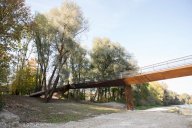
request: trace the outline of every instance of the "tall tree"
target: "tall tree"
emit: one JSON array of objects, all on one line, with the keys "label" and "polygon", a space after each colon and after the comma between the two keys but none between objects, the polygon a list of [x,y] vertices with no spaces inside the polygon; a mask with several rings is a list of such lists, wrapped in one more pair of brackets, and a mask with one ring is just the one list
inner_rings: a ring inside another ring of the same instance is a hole
[{"label": "tall tree", "polygon": [[92,64],[95,68],[95,72],[96,72],[104,78],[104,75],[113,74],[117,74],[124,71],[129,70],[131,70],[135,68],[136,64],[135,62],[131,60],[131,54],[126,51],[123,47],[118,44],[120,43],[112,43],[109,38],[104,38],[102,39],[98,37],[93,39],[93,47],[91,53],[90,52]]},{"label": "tall tree", "polygon": [[39,79],[39,87],[43,87],[44,85],[45,94],[45,98],[47,98],[49,88],[47,91],[47,69],[49,64],[51,53],[52,55],[52,51],[51,47],[53,43],[53,32],[52,30],[53,28],[51,23],[47,17],[48,16],[46,16],[42,14],[37,14],[35,18],[35,22],[37,25],[34,29],[34,40],[37,54],[38,58],[38,61],[37,61],[40,67],[40,73],[38,81]]},{"label": "tall tree", "polygon": [[[105,78],[105,75],[114,75],[119,74],[119,73],[124,71],[136,69],[136,65],[135,61],[130,61],[132,56],[131,55],[131,54],[126,51],[123,47],[118,44],[120,43],[112,43],[109,38],[101,38],[97,37],[93,39],[93,46],[92,50],[90,54],[91,58],[91,62],[94,67],[93,69],[93,73],[94,71],[96,75],[97,74],[101,76],[101,80]],[[99,94],[99,87],[96,92],[97,93]],[[99,95],[98,96],[99,98]]]},{"label": "tall tree", "polygon": [[[87,53],[87,50],[83,48],[79,45],[77,45],[77,47],[71,52],[70,59],[70,65],[71,73],[72,83],[81,83],[85,82],[86,78],[87,76],[88,78],[88,73],[90,65],[88,58],[86,57]],[[76,96],[75,95],[81,90],[74,90],[73,92],[74,96],[73,97],[78,97]],[[84,94],[84,92],[80,93],[83,94]],[[82,90],[83,92],[83,89]]]},{"label": "tall tree", "polygon": [[0,0],[0,44],[0,79],[1,83],[7,81],[7,77],[9,74],[9,69],[10,61],[12,60],[13,56],[11,53],[18,45],[16,44],[21,41],[22,36],[21,35],[23,30],[28,30],[30,27],[32,23],[31,21],[30,10],[25,4],[25,0]]},{"label": "tall tree", "polygon": [[89,69],[90,66],[88,58],[86,57],[87,53],[87,50],[83,48],[79,45],[77,45],[77,46],[72,52],[70,56],[70,62],[72,77],[72,82],[75,83],[81,83],[85,81],[85,77],[89,77],[87,76]]},{"label": "tall tree", "polygon": [[[51,55],[54,59],[49,61],[53,61],[52,62],[49,66],[50,66],[49,71],[51,75],[49,79],[45,73],[44,77],[46,80],[44,81],[44,87],[45,91],[48,85],[48,90],[52,87],[51,91],[48,95],[47,102],[51,99],[54,92],[61,76],[60,75],[62,71],[63,65],[66,63],[69,56],[76,46],[76,42],[75,39],[78,35],[87,30],[88,27],[87,22],[83,16],[83,14],[80,8],[76,3],[68,1],[66,1],[59,7],[61,8],[57,8],[51,9],[51,10],[47,17],[48,23],[50,23],[52,27],[53,26],[51,39],[52,44],[51,48],[53,52],[52,51]],[[39,46],[41,43],[43,42],[39,42]],[[41,51],[37,51],[39,55],[39,53]],[[48,81],[47,85],[45,82]],[[49,39],[50,41],[50,37],[48,37]],[[39,38],[35,38],[36,40]]]}]

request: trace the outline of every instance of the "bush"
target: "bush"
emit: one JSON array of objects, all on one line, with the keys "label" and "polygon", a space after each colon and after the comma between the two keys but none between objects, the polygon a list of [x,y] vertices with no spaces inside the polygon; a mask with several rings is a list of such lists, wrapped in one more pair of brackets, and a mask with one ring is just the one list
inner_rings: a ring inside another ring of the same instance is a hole
[{"label": "bush", "polygon": [[150,95],[147,99],[148,104],[151,106],[155,106],[156,104],[156,103],[153,97],[151,96]]},{"label": "bush", "polygon": [[5,102],[2,95],[0,93],[0,111],[2,111],[5,105]]},{"label": "bush", "polygon": [[139,106],[149,106],[149,105],[145,99],[140,99],[138,105]]},{"label": "bush", "polygon": [[4,101],[0,101],[0,111],[2,111],[4,107],[5,103]]},{"label": "bush", "polygon": [[156,104],[159,105],[163,105],[163,103],[157,98],[153,98]]}]

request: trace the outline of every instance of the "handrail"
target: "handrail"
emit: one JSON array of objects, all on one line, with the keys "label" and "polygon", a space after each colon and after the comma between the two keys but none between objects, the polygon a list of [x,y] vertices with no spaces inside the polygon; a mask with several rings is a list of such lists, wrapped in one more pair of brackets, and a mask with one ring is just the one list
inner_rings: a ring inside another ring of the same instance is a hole
[{"label": "handrail", "polygon": [[186,56],[174,59],[166,61],[160,62],[155,64],[149,65],[142,67],[140,68],[145,68],[146,67],[155,65],[168,62],[181,59],[189,57],[192,57],[192,55],[188,55],[190,56]]},{"label": "handrail", "polygon": [[[152,72],[150,71],[145,71],[144,73],[144,70],[152,69],[152,71],[158,71],[162,70],[169,69],[182,66],[186,66],[192,64],[192,55],[187,56],[183,57],[182,57],[171,60],[158,63],[146,66],[140,68],[140,74]],[[161,66],[165,66],[165,67],[159,70],[154,70],[157,69],[158,67],[160,68]],[[190,60],[190,62],[185,62],[189,60]],[[174,64],[174,66],[171,66],[171,64]],[[180,62],[179,64],[175,64],[179,62]]]}]

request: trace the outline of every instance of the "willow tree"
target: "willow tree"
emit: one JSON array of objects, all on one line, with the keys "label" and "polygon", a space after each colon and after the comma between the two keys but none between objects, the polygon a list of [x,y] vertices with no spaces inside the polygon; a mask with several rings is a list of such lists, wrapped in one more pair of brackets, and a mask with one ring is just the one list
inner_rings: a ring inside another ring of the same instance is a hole
[{"label": "willow tree", "polygon": [[105,75],[116,74],[128,70],[136,69],[136,64],[134,60],[132,59],[132,55],[124,49],[125,48],[119,45],[121,44],[111,42],[109,38],[100,38],[98,37],[93,39],[93,46],[92,50],[90,54],[91,56],[91,60],[92,64],[95,68],[95,72],[102,76],[103,79]]},{"label": "willow tree", "polygon": [[50,66],[48,72],[51,74],[49,78],[46,74],[46,78],[48,82],[48,83],[44,85],[45,91],[48,85],[48,90],[51,89],[50,93],[48,95],[47,102],[51,99],[54,92],[59,82],[61,71],[62,73],[63,66],[67,61],[72,51],[73,51],[77,44],[75,40],[77,36],[88,29],[88,23],[86,19],[84,17],[82,12],[80,8],[76,3],[68,1],[66,1],[59,7],[61,8],[54,8],[48,13],[47,18],[52,27],[51,38],[52,45],[51,46],[51,50],[53,51],[50,56],[52,56],[53,59],[48,62],[52,62],[48,65]]},{"label": "willow tree", "polygon": [[43,87],[44,85],[45,94],[45,98],[47,98],[48,91],[47,90],[47,72],[51,54],[52,54],[52,50],[51,47],[53,43],[52,44],[53,38],[53,28],[51,23],[46,15],[42,14],[37,14],[35,17],[35,21],[36,25],[34,29],[34,39],[36,51],[38,57],[37,62],[39,66],[38,66],[40,70],[38,71],[41,73],[37,73],[38,77],[37,77],[38,79],[39,87]]},{"label": "willow tree", "polygon": [[73,51],[70,56],[70,63],[72,78],[72,82],[75,83],[80,83],[85,82],[85,77],[86,77],[89,70],[90,65],[89,60],[86,56],[87,54],[87,50],[82,47],[80,45],[76,47]]},{"label": "willow tree", "polygon": [[[89,59],[86,57],[87,53],[87,50],[82,47],[79,44],[72,52],[70,56],[70,60],[69,58],[71,73],[72,83],[84,83],[86,79],[87,76],[88,78],[88,73],[90,65]],[[78,96],[79,90],[75,90],[74,88],[73,94],[74,94],[73,98]],[[85,89],[82,89],[82,94],[86,95],[85,94]]]},{"label": "willow tree", "polygon": [[[132,55],[123,48],[119,43],[115,43],[111,42],[109,38],[101,38],[97,37],[93,39],[93,45],[92,50],[90,54],[91,58],[91,62],[94,67],[93,71],[96,74],[101,75],[99,76],[103,79],[104,79],[106,74],[108,76],[110,75],[114,75],[119,74],[119,73],[124,71],[136,69],[136,64],[134,60],[132,59]],[[97,92],[99,92],[99,89],[97,89]]]}]

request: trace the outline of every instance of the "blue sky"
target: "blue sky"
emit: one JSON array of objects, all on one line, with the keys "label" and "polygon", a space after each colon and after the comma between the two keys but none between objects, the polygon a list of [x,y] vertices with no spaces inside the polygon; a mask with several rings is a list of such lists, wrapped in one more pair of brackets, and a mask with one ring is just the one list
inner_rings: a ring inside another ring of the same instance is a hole
[{"label": "blue sky", "polygon": [[[83,38],[81,44],[87,46],[90,50],[92,46],[92,39],[97,36],[102,37],[106,37],[110,38],[112,42],[118,42],[127,49],[126,50],[134,54],[136,60],[137,60],[140,67],[156,63],[189,55],[192,55],[192,0],[73,0],[80,6],[86,18],[89,19],[90,26],[90,30]],[[168,84],[168,89],[175,91],[178,93],[187,93],[192,95],[192,75],[187,77],[179,78],[167,80],[162,81]],[[54,7],[59,7],[63,0],[26,0],[27,4],[32,7],[31,8],[33,14],[36,11],[42,13],[49,12],[50,9]]]}]

